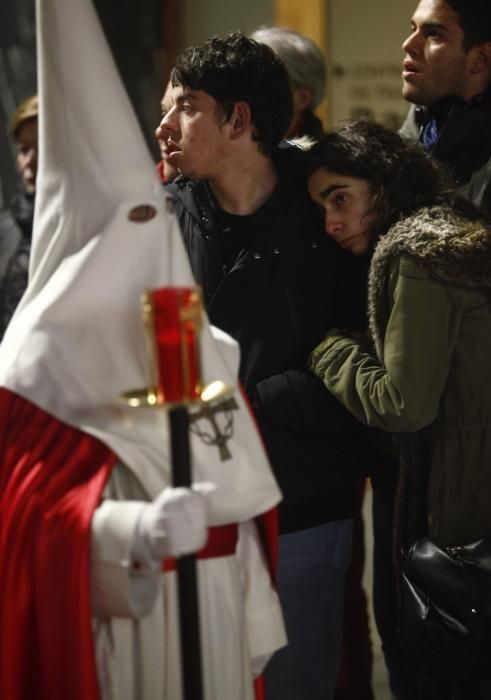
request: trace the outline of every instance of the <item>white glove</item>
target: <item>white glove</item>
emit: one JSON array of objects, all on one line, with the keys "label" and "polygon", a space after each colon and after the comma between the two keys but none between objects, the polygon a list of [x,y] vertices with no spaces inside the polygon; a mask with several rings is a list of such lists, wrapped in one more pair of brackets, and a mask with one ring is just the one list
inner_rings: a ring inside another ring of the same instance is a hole
[{"label": "white glove", "polygon": [[199,482],[192,485],[192,489],[181,487],[175,488],[167,487],[158,495],[154,501],[143,508],[138,521],[132,546],[132,553],[135,558],[146,562],[150,560],[157,561],[171,557],[177,557],[198,551],[204,546],[207,536],[208,505],[206,496],[216,489],[215,485],[209,482]]}]

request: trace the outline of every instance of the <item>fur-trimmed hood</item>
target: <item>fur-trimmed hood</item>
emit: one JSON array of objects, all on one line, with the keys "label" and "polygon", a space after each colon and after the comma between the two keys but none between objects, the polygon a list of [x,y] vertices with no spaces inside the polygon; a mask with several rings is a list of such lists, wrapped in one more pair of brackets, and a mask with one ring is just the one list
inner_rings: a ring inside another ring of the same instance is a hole
[{"label": "fur-trimmed hood", "polygon": [[471,289],[481,289],[491,295],[491,230],[479,221],[470,221],[455,214],[451,209],[443,207],[422,208],[415,214],[399,221],[381,238],[376,247],[371,264],[369,278],[368,307],[370,331],[378,356],[383,357],[383,336],[388,321],[386,307],[383,297],[387,284],[390,266],[394,259],[403,255],[411,258],[426,271],[429,276],[439,281]]}]

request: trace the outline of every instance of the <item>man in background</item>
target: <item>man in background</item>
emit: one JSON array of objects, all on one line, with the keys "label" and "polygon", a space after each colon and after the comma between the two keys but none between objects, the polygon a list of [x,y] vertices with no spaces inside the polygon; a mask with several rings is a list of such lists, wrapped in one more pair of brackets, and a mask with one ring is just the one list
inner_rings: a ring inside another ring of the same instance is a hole
[{"label": "man in background", "polygon": [[491,190],[489,183],[491,172],[491,5],[488,0],[420,0],[412,19],[412,31],[403,44],[405,55],[402,74],[404,98],[413,104],[401,129],[401,134],[411,139],[420,140],[425,148],[437,159],[448,164],[456,180],[461,186],[462,193],[487,212],[491,212]]},{"label": "man in background", "polygon": [[[402,136],[419,142],[431,155],[447,165],[464,194],[486,213],[491,213],[491,7],[489,0],[420,0],[411,19],[411,34],[403,41],[402,94],[412,104],[400,132]],[[392,540],[396,481],[388,479],[378,484],[373,494],[374,546],[374,612],[383,647],[392,693],[397,700],[413,700],[417,693],[404,667],[397,628],[398,606],[393,568],[393,544]]]},{"label": "man in background", "polygon": [[[157,126],[156,135],[159,145],[161,156],[161,160],[157,165],[157,171],[161,180],[165,184],[172,182],[179,174],[178,170],[171,162],[166,141],[159,140],[158,135],[158,128]],[[161,101],[161,117],[163,119],[172,106],[171,99],[172,83],[169,81],[167,85]]]},{"label": "man in background", "polygon": [[307,136],[317,140],[322,136],[324,128],[321,121],[315,114],[315,110],[319,107],[325,96],[327,75],[326,60],[318,46],[309,38],[293,30],[274,26],[265,26],[257,29],[251,35],[252,39],[270,46],[282,60],[287,70],[293,97],[293,114],[285,138],[291,138]]}]

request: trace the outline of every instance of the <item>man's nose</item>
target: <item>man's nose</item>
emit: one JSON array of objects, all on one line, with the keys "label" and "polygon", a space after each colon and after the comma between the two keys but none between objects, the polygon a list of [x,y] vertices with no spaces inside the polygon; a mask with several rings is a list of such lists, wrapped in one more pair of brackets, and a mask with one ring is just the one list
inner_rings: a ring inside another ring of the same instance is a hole
[{"label": "man's nose", "polygon": [[420,41],[419,38],[419,32],[415,29],[404,41],[402,45],[402,49],[405,53],[409,54],[414,53],[418,50]]},{"label": "man's nose", "polygon": [[165,140],[167,136],[167,131],[165,122],[166,116],[164,116],[161,120],[157,126],[155,130],[155,136],[157,140]]},{"label": "man's nose", "polygon": [[157,126],[154,133],[157,140],[162,140],[165,138],[162,127],[162,120]]},{"label": "man's nose", "polygon": [[172,108],[163,116],[155,131],[155,135],[158,140],[165,140],[176,131],[176,121],[174,117],[174,108]]}]

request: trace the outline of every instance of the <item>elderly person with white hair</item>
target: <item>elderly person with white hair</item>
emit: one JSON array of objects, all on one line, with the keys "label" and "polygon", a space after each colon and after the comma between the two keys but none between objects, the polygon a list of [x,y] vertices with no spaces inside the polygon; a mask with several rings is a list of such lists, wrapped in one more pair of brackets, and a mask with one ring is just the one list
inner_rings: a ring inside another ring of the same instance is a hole
[{"label": "elderly person with white hair", "polygon": [[323,136],[323,126],[321,120],[313,113],[323,100],[325,95],[327,76],[326,59],[317,45],[308,37],[290,29],[274,26],[263,26],[254,31],[251,36],[254,40],[268,45],[277,53],[287,68],[293,95],[293,115],[285,138],[292,138],[302,136],[308,136],[317,140]]}]

